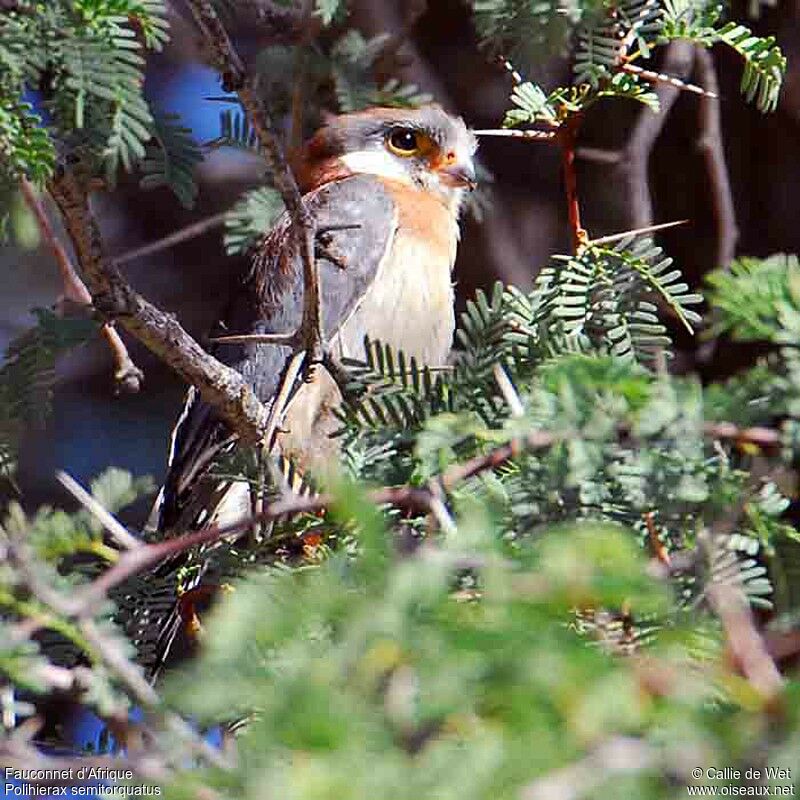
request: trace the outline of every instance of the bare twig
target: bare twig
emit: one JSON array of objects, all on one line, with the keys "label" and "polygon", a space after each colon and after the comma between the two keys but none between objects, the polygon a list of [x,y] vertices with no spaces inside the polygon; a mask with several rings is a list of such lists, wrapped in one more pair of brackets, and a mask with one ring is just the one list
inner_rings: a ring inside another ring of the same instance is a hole
[{"label": "bare twig", "polygon": [[476,136],[493,137],[504,137],[515,138],[534,141],[555,141],[557,132],[553,131],[506,129],[502,128],[500,129],[481,129],[472,131]]},{"label": "bare twig", "polygon": [[55,232],[40,197],[28,179],[23,177],[20,181],[20,189],[27,206],[34,216],[38,227],[44,241],[54,257],[60,273],[64,298],[78,305],[91,305],[92,301],[91,295],[75,269],[67,252]]},{"label": "bare twig", "polygon": [[568,209],[569,222],[572,235],[573,248],[576,253],[583,247],[588,239],[588,233],[582,228],[577,186],[577,177],[575,161],[577,134],[581,124],[581,116],[578,112],[565,119],[558,131],[557,140],[561,148],[565,191]]},{"label": "bare twig", "polygon": [[[41,200],[33,186],[24,176],[19,183],[24,200],[34,216],[43,239],[55,258],[62,281],[62,299],[83,306],[91,306],[92,296],[75,269],[67,252],[55,232]],[[102,327],[102,333],[112,353],[115,365],[114,377],[117,388],[130,394],[139,391],[145,374],[133,362],[123,341],[111,324],[105,323]]]},{"label": "bare twig", "polygon": [[725,159],[720,110],[720,102],[717,97],[718,87],[717,76],[712,55],[704,47],[696,46],[695,61],[699,80],[709,93],[700,100],[699,109],[700,136],[697,144],[704,157],[712,201],[713,212],[717,230],[717,248],[716,265],[721,268],[727,268],[734,257],[739,234],[736,217],[732,189]]},{"label": "bare twig", "polygon": [[114,376],[116,391],[132,395],[140,390],[144,379],[144,373],[135,363],[132,359],[127,348],[113,323],[107,322],[102,327],[102,333],[112,353],[115,365]]},{"label": "bare twig", "polygon": [[506,444],[494,449],[485,455],[477,456],[461,464],[454,465],[446,470],[438,480],[439,485],[447,492],[460,483],[482,472],[501,466],[510,460],[524,452],[549,448],[562,439],[558,435],[542,431],[533,431],[524,437],[515,439]]},{"label": "bare twig", "polygon": [[274,132],[269,114],[229,36],[209,0],[187,0],[188,5],[210,48],[215,65],[223,76],[223,89],[237,93],[250,123],[258,138],[275,187],[280,193],[292,221],[296,247],[302,261],[304,285],[303,316],[301,326],[303,346],[307,354],[306,362],[307,376],[322,359],[323,351],[319,279],[315,258],[315,234],[313,217],[303,203],[301,195],[280,143]]},{"label": "bare twig", "polygon": [[[41,582],[16,548],[10,552],[35,595],[57,612],[72,617],[84,615],[108,594],[110,590],[134,575],[157,564],[167,558],[197,546],[210,544],[238,534],[255,524],[302,513],[315,513],[326,510],[335,499],[330,495],[321,494],[309,497],[292,495],[268,504],[259,515],[244,518],[227,526],[212,526],[161,542],[141,545],[122,554],[118,561],[86,587],[67,598]],[[379,488],[367,494],[371,502],[380,505],[386,504],[409,510],[430,513],[440,510],[437,506],[445,495],[463,482],[484,472],[501,466],[521,454],[549,448],[564,440],[562,435],[535,430],[460,464],[453,465],[423,487],[403,486]],[[706,436],[738,442],[774,443],[778,441],[778,432],[760,428],[741,429],[730,423],[707,423],[704,431]],[[626,426],[620,426],[619,433],[626,433]]]},{"label": "bare twig", "polygon": [[683,225],[688,224],[689,220],[679,220],[670,222],[652,225],[645,227],[622,232],[593,239],[587,242],[587,246],[604,245],[619,241],[631,236],[639,236]]},{"label": "bare twig", "polygon": [[99,502],[74,479],[67,473],[63,471],[57,471],[56,476],[60,483],[89,511],[93,514],[120,546],[126,549],[134,549],[140,547],[142,543],[134,536]]},{"label": "bare twig", "polygon": [[[646,107],[642,110],[632,133],[624,149],[619,165],[627,185],[625,195],[628,199],[628,215],[632,227],[647,227],[653,223],[652,201],[649,188],[648,167],[651,152],[673,105],[680,95],[680,88],[670,83],[659,83],[654,87],[659,99],[660,110],[656,114]],[[662,69],[677,78],[687,78],[691,72],[694,52],[692,43],[678,40],[671,43],[666,49]]]},{"label": "bare twig", "polygon": [[600,164],[611,165],[617,165],[621,163],[623,155],[620,151],[610,150],[601,147],[581,146],[576,149],[576,157],[581,159]]},{"label": "bare twig", "polygon": [[732,423],[721,421],[723,422],[709,422],[704,424],[704,433],[706,437],[732,442],[738,445],[753,445],[768,450],[780,446],[781,440],[780,432],[774,429],[756,426],[747,428],[740,428]]},{"label": "bare twig", "polygon": [[626,72],[656,84],[667,84],[681,91],[686,91],[692,93],[711,99],[718,99],[718,94],[703,87],[688,83],[676,76],[662,72],[656,72],[644,69],[635,65],[628,63],[621,67],[622,71]]},{"label": "bare twig", "polygon": [[290,345],[296,344],[298,338],[296,333],[276,334],[233,334],[213,337],[209,337],[208,341],[212,343],[227,344],[257,344]]},{"label": "bare twig", "polygon": [[654,516],[653,512],[648,512],[644,514],[644,518],[648,534],[649,543],[655,557],[669,570],[672,564],[670,555],[660,538],[657,528],[654,521]]},{"label": "bare twig", "polygon": [[296,497],[271,503],[255,518],[247,517],[236,523],[225,526],[212,526],[153,544],[148,544],[123,554],[117,562],[76,595],[71,613],[79,613],[101,601],[109,591],[131,577],[159,563],[163,560],[197,546],[210,544],[239,533],[256,523],[269,521],[285,515],[316,512],[325,509],[330,501],[329,497],[319,495],[314,497]]},{"label": "bare twig", "polygon": [[101,633],[93,620],[87,617],[80,620],[78,624],[86,640],[112,673],[116,675],[125,685],[133,697],[145,707],[151,707],[159,704],[161,699],[144,677],[139,667],[129,659],[121,643]]},{"label": "bare twig", "polygon": [[500,390],[508,406],[512,417],[519,418],[524,416],[524,406],[514,386],[505,369],[498,363],[493,366],[493,374]]},{"label": "bare twig", "polygon": [[149,256],[175,246],[185,241],[195,238],[223,225],[229,212],[222,212],[184,227],[158,240],[128,251],[110,260],[117,267],[134,260]]},{"label": "bare twig", "polygon": [[726,635],[727,645],[737,665],[750,683],[768,702],[776,700],[783,690],[783,679],[768,651],[764,641],[756,628],[750,608],[740,589],[725,583],[718,583],[708,587],[707,594],[710,603],[721,622]]},{"label": "bare twig", "polygon": [[284,417],[287,406],[289,402],[294,385],[301,372],[305,358],[305,352],[301,350],[292,357],[282,377],[281,383],[270,408],[270,413],[265,427],[264,440],[266,446],[271,448],[275,435],[279,429]]},{"label": "bare twig", "polygon": [[535,780],[522,791],[521,796],[523,800],[576,800],[593,794],[615,775],[634,773],[651,770],[658,762],[656,751],[648,743],[636,738],[617,737],[606,741],[582,759]]},{"label": "bare twig", "polygon": [[523,77],[507,57],[503,55],[499,55],[497,59],[500,64],[508,71],[516,85],[521,85],[524,81]]},{"label": "bare twig", "polygon": [[[71,616],[79,615],[103,599],[109,591],[129,578],[159,563],[165,559],[197,546],[211,544],[236,535],[256,524],[303,513],[315,513],[326,510],[335,499],[329,495],[317,495],[306,497],[290,495],[285,498],[266,505],[262,512],[225,526],[212,526],[177,537],[153,544],[147,544],[123,554],[115,564],[69,600],[68,604],[60,603],[60,611],[65,611]],[[369,493],[370,500],[378,505],[387,504],[418,511],[431,511],[432,495],[428,489],[406,486],[382,488]]]},{"label": "bare twig", "polygon": [[305,117],[306,73],[308,57],[308,47],[313,37],[313,29],[309,22],[313,12],[313,6],[311,0],[302,0],[301,6],[298,10],[302,18],[302,26],[303,33],[300,43],[295,52],[291,99],[290,130],[288,138],[288,144],[290,151],[298,151],[303,141],[303,125]]},{"label": "bare twig", "polygon": [[63,216],[65,225],[92,296],[95,308],[109,319],[116,320],[191,384],[196,386],[205,400],[215,407],[231,428],[247,442],[258,441],[268,412],[239,372],[217,361],[186,333],[174,317],[163,312],[133,290],[116,267],[108,263],[104,256],[99,228],[89,206],[87,180],[76,172],[61,171],[50,183],[49,188]]}]

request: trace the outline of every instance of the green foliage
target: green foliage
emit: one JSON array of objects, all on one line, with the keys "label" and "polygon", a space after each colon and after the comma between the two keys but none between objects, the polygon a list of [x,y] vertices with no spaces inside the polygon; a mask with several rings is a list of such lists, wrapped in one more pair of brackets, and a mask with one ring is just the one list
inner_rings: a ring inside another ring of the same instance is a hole
[{"label": "green foliage", "polygon": [[711,288],[710,299],[723,313],[716,325],[716,332],[730,332],[734,337],[742,340],[780,342],[785,340],[784,329],[789,325],[796,327],[794,319],[800,316],[800,265],[795,255],[776,254],[767,259],[741,258],[732,263],[729,271],[716,271],[706,277]]},{"label": "green foliage", "polygon": [[715,36],[715,26],[720,18],[721,7],[718,3],[710,2],[697,2],[697,0],[663,0],[663,22],[662,35],[667,39],[686,39],[709,45],[713,43]]},{"label": "green foliage", "polygon": [[38,324],[16,338],[9,344],[0,372],[0,477],[10,477],[14,470],[15,459],[14,455],[26,426],[40,424],[49,415],[55,374],[55,363],[59,355],[87,341],[97,330],[97,324],[91,319],[62,318],[47,310],[33,309]]},{"label": "green foliage", "polygon": [[[63,611],[52,608],[39,598],[33,598],[18,573],[8,567],[6,560],[13,549],[15,560],[24,559],[26,572],[68,601],[95,576],[102,565],[116,562],[118,554],[94,516],[84,509],[70,513],[45,506],[29,517],[18,503],[11,502],[0,520],[0,551],[5,557],[0,573],[0,630],[4,630],[0,650],[0,673],[22,689],[42,693],[52,688],[47,676],[47,667],[53,663],[65,667],[81,666],[80,681],[85,684],[87,699],[102,714],[126,713],[128,703],[105,668],[102,655],[82,626]],[[129,473],[111,468],[92,482],[91,495],[110,509],[122,509],[153,487],[150,479],[134,479]],[[110,604],[102,603],[93,608],[89,617],[110,646],[124,659],[132,655],[132,646],[109,622]],[[12,635],[4,631],[25,618],[35,619],[39,633],[36,643],[20,640],[18,630]]]},{"label": "green foliage", "polygon": [[185,208],[193,207],[198,190],[194,177],[194,170],[203,157],[199,147],[186,127],[180,124],[178,115],[169,114],[155,119],[153,133],[156,143],[147,147],[146,156],[141,165],[144,175],[139,184],[144,189],[166,186],[170,188]]},{"label": "green foliage", "polygon": [[[795,258],[743,259],[710,279],[710,333],[763,342],[771,349],[756,365],[715,384],[665,369],[674,331],[704,322],[695,309],[702,300],[651,238],[633,235],[606,245],[581,234],[574,254],[553,257],[529,292],[499,285],[466,304],[448,365],[430,368],[380,342],[365,339],[363,357],[347,361],[340,418],[340,473],[302,476],[331,499],[326,512],[281,519],[176,552],[175,542],[161,542],[153,571],[131,574],[90,607],[81,604],[90,582],[110,564],[129,565],[146,549],[124,554],[90,513],[7,505],[0,530],[0,678],[18,694],[0,693],[2,716],[63,685],[119,725],[131,700],[153,699],[140,671],[158,672],[172,630],[194,631],[202,655],[168,680],[164,704],[153,703],[135,739],[166,797],[263,797],[265,791],[286,798],[615,796],[667,800],[685,792],[696,766],[787,765],[796,750],[800,690],[792,674],[774,697],[747,663],[733,664],[738,625],[750,636],[747,606],[792,617],[783,566],[797,560],[798,535],[792,493],[800,444],[800,266]],[[200,150],[174,115],[154,118],[142,95],[143,52],[161,47],[166,37],[165,6],[158,0],[28,0],[25,13],[0,15],[2,191],[25,176],[41,185],[52,173],[55,149],[111,182],[119,167],[141,166],[143,187],[168,185],[184,205],[193,204]],[[505,123],[556,130],[604,96],[625,97],[656,107],[652,76],[637,70],[657,46],[676,38],[731,45],[745,60],[744,94],[763,111],[774,107],[785,64],[774,43],[720,17],[715,5],[697,0],[472,0],[476,26],[488,48],[523,60],[573,45],[574,82],[549,92],[526,80],[516,81]],[[380,82],[392,40],[338,29],[347,13],[341,0],[319,0],[312,6],[324,29],[316,41],[265,48],[258,56],[259,90],[275,118],[290,118],[293,140],[326,109],[422,102],[415,88]],[[39,325],[13,343],[0,373],[0,468],[11,468],[24,426],[41,417],[51,392],[56,355],[88,337],[95,325],[39,312]],[[231,254],[249,250],[283,211],[276,191],[267,185],[246,193],[228,217],[224,244]],[[240,448],[210,465],[209,478],[246,484],[256,503],[288,491],[278,469],[262,452]],[[235,762],[223,769],[172,711],[238,729]],[[90,485],[95,500],[113,514],[149,490],[151,484],[112,468]],[[221,136],[212,144],[258,151],[258,139],[240,107],[221,114]],[[43,82],[52,125],[44,128],[21,94]],[[399,506],[376,506],[366,493],[373,486],[391,487]],[[733,624],[718,603],[730,595],[739,604]],[[216,603],[210,615],[194,606],[198,596]],[[31,43],[48,42],[48,63]]]},{"label": "green foliage", "polygon": [[630,237],[619,242],[614,248],[591,247],[583,249],[578,256],[556,257],[553,264],[543,269],[537,279],[534,323],[559,326],[568,340],[574,339],[577,347],[598,346],[618,357],[628,359],[649,359],[668,345],[665,328],[656,315],[658,303],[668,307],[691,333],[691,323],[699,321],[699,316],[689,307],[702,301],[702,296],[692,292],[682,279],[679,270],[671,269],[672,259],[663,255],[663,251],[648,238],[634,239]]},{"label": "green foliage", "polygon": [[[98,519],[85,510],[69,513],[43,506],[29,519],[18,504],[12,504],[9,509],[9,515],[4,525],[11,533],[24,531],[26,540],[36,557],[47,563],[58,564],[64,560],[79,554],[88,554],[108,562],[117,561],[117,551],[104,542],[104,530]],[[110,512],[115,513],[133,503],[141,496],[153,491],[153,481],[148,477],[135,479],[129,472],[112,467],[93,480],[90,488],[92,497]]]},{"label": "green foliage", "polygon": [[40,186],[51,174],[55,163],[55,153],[52,141],[44,129],[40,127],[41,119],[33,110],[29,103],[20,102],[13,106],[0,106],[0,155],[5,173],[4,179],[13,180],[25,176]]},{"label": "green foliage", "polygon": [[757,37],[745,26],[733,21],[722,23],[720,3],[704,0],[626,0],[570,2],[566,5],[528,0],[472,0],[476,27],[485,47],[526,67],[564,48],[571,39],[574,44],[574,82],[571,92],[549,97],[538,87],[529,83],[515,89],[511,101],[525,111],[512,110],[506,118],[506,125],[528,124],[562,118],[578,108],[586,108],[601,97],[614,96],[637,100],[657,109],[657,98],[650,88],[650,81],[660,80],[655,73],[640,72],[656,47],[676,39],[685,39],[706,47],[719,43],[732,47],[745,61],[741,87],[747,102],[753,101],[761,112],[774,111],[786,67],[786,60],[773,37]]},{"label": "green foliage", "polygon": [[[661,590],[641,577],[637,556],[623,532],[611,526],[573,526],[544,540],[539,554],[505,562],[495,550],[483,521],[475,518],[479,567],[481,577],[473,594],[480,602],[453,599],[453,582],[464,556],[459,548],[443,549],[435,558],[415,557],[393,565],[374,544],[364,550],[365,564],[352,566],[335,559],[312,571],[267,573],[239,587],[214,621],[212,642],[203,666],[173,683],[172,692],[186,711],[208,720],[254,713],[253,721],[237,742],[244,763],[255,760],[281,794],[293,798],[314,797],[321,786],[345,798],[372,797],[394,786],[411,796],[480,797],[509,793],[544,769],[567,763],[575,754],[576,727],[589,742],[603,733],[602,727],[631,731],[642,729],[650,714],[637,696],[635,677],[600,651],[589,648],[559,621],[578,597],[590,603],[615,604],[624,596],[643,608],[662,608],[667,600]],[[238,796],[251,797],[245,773],[186,775],[181,781],[222,787]],[[613,688],[618,700],[598,717],[601,691]],[[361,525],[361,536],[373,542],[384,534],[374,523]],[[188,688],[201,677],[209,682],[201,694]],[[570,566],[579,553],[586,568],[577,574]],[[345,501],[340,511],[354,513]]]},{"label": "green foliage", "polygon": [[396,79],[391,79],[379,87],[371,77],[375,66],[390,38],[388,34],[377,36],[367,40],[357,31],[351,30],[336,42],[331,51],[331,69],[336,97],[339,108],[342,112],[351,112],[375,105],[405,107],[415,106],[431,101],[431,96],[420,92],[416,86],[411,84],[403,84]]},{"label": "green foliage", "polygon": [[[0,11],[0,230],[3,234],[12,210],[11,189],[24,177],[41,187],[54,174],[57,148],[63,158],[84,162],[92,172],[101,173],[109,185],[113,185],[120,165],[128,171],[146,155],[146,145],[153,135],[154,120],[143,94],[145,50],[160,50],[168,39],[165,3],[160,0],[21,0],[18,9]],[[35,92],[49,118],[47,126],[27,98]]]},{"label": "green foliage", "polygon": [[284,209],[283,201],[278,191],[270,187],[261,187],[244,194],[226,216],[224,243],[227,254],[231,255],[244,253],[252,248],[277,219]]},{"label": "green foliage", "polygon": [[[774,595],[769,567],[778,547],[793,546],[798,534],[786,517],[789,501],[763,470],[782,469],[780,454],[742,450],[732,440],[707,435],[706,421],[741,404],[747,424],[765,424],[798,388],[786,382],[779,364],[760,365],[733,382],[703,388],[695,381],[648,370],[651,353],[615,350],[602,335],[573,343],[553,310],[553,281],[543,279],[528,295],[500,287],[470,303],[462,316],[452,367],[435,373],[379,343],[366,341],[364,361],[347,364],[351,377],[342,418],[346,470],[360,481],[422,485],[516,440],[512,457],[444,491],[451,527],[445,536],[426,533],[426,519],[416,513],[378,515],[349,482],[328,485],[336,499],[329,519],[313,527],[339,539],[339,550],[289,570],[284,561],[245,577],[209,620],[202,659],[171,679],[166,696],[184,712],[204,721],[237,725],[238,768],[181,772],[165,786],[168,798],[205,785],[243,797],[255,796],[253,768],[289,797],[316,797],[320,791],[361,799],[400,785],[415,796],[508,797],[622,737],[639,748],[630,776],[631,797],[674,797],[674,781],[691,784],[690,763],[676,756],[664,762],[639,756],[686,745],[728,764],[748,764],[749,753],[764,753],[762,708],[739,678],[726,672],[721,631],[710,612],[712,589],[739,591],[753,607],[770,609]],[[581,254],[588,269],[611,261],[665,301],[687,295],[677,279],[649,245],[630,240],[612,249],[588,248]],[[724,297],[769,292],[753,273],[775,269],[776,257],[727,275]],[[650,526],[675,565],[668,578],[646,578],[645,554],[654,548]],[[651,699],[642,668],[673,676]],[[785,763],[791,733],[783,743],[767,746],[771,763]],[[594,786],[619,792],[619,777],[601,770]],[[538,430],[551,438],[544,446],[527,450],[523,437]],[[513,382],[514,403],[498,382],[498,365]],[[723,326],[733,323],[722,304],[713,310]],[[685,315],[684,304],[662,306]],[[619,313],[633,326],[633,310]]]},{"label": "green foliage", "polygon": [[[558,120],[557,113],[551,98],[547,96],[540,87],[529,82],[524,82],[514,87],[510,98],[515,107],[507,111],[504,121],[504,127],[514,127],[514,125],[543,123],[548,124],[556,124]],[[558,94],[556,98],[560,100],[562,95]]]},{"label": "green foliage", "polygon": [[315,0],[315,13],[320,16],[324,25],[330,25],[336,17],[345,12],[345,3],[341,0]]},{"label": "green foliage", "polygon": [[717,39],[731,47],[746,61],[741,83],[741,91],[748,102],[754,101],[761,112],[773,111],[777,105],[779,92],[786,69],[786,60],[773,37],[762,38],[754,35],[748,27],[730,22],[717,32]]},{"label": "green foliage", "polygon": [[591,1],[587,3],[570,3],[565,6],[554,0],[470,0],[477,30],[482,42],[495,53],[507,55],[513,60],[528,64],[539,61],[554,53],[562,52],[566,46],[570,29],[580,18],[586,6],[595,5]]}]

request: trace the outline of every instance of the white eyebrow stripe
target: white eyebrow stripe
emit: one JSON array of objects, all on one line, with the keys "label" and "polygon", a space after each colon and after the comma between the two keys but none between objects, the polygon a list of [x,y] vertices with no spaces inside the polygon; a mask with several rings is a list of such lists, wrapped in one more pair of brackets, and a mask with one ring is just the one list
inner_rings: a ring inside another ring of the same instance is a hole
[{"label": "white eyebrow stripe", "polygon": [[351,172],[359,174],[369,174],[390,179],[399,180],[411,184],[413,183],[410,175],[401,160],[391,155],[384,150],[363,150],[347,153],[341,156],[340,160]]}]

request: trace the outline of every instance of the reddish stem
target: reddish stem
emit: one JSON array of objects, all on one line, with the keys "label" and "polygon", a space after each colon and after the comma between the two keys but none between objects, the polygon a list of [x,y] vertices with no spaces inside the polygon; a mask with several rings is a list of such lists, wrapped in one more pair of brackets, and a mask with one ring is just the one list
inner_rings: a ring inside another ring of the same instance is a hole
[{"label": "reddish stem", "polygon": [[581,124],[581,114],[573,114],[561,124],[558,134],[558,139],[561,149],[565,188],[570,226],[573,242],[573,248],[576,253],[587,240],[587,234],[581,223],[575,164],[577,135]]}]

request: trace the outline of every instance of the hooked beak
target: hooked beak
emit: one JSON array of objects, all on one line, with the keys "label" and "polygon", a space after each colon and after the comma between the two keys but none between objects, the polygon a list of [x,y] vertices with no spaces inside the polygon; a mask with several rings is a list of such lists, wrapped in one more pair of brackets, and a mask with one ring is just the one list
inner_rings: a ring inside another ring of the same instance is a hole
[{"label": "hooked beak", "polygon": [[446,185],[457,188],[464,188],[472,192],[477,186],[477,180],[474,165],[471,163],[456,163],[445,166],[439,170],[442,182]]}]

